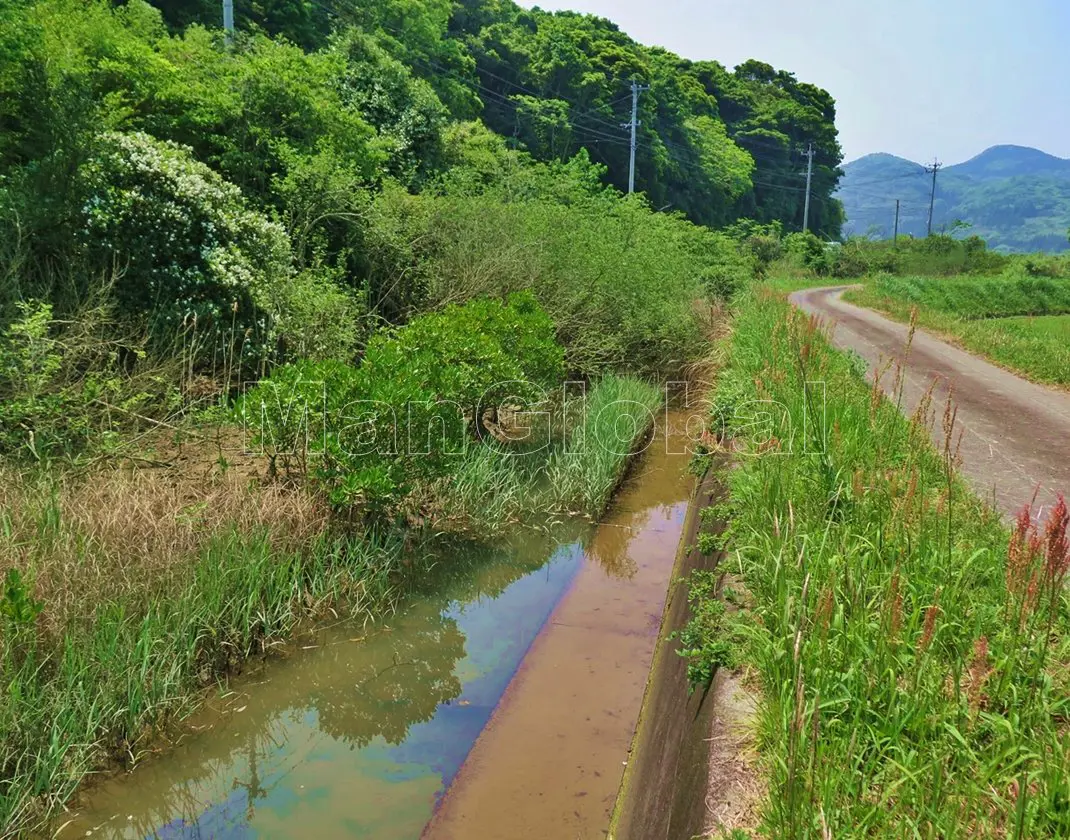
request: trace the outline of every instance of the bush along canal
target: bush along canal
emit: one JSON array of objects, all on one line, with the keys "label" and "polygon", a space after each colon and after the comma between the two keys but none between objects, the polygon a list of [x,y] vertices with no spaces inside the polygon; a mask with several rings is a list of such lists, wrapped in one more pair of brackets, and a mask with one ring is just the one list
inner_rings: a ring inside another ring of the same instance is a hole
[{"label": "bush along canal", "polygon": [[692,490],[682,415],[667,414],[599,526],[567,521],[544,532],[519,532],[493,550],[465,546],[445,551],[426,585],[393,619],[373,627],[342,623],[303,640],[286,656],[235,682],[194,719],[180,743],[127,774],[89,786],[59,825],[58,837],[358,837],[397,840],[425,837],[604,837],[632,744]]}]

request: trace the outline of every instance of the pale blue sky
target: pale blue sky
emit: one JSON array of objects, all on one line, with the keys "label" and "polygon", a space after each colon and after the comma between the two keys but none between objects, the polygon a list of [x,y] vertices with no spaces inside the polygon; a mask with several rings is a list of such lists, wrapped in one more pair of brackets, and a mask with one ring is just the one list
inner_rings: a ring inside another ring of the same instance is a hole
[{"label": "pale blue sky", "polygon": [[1070,0],[794,0],[543,0],[537,4],[545,9],[570,9],[606,16],[639,41],[663,46],[692,59],[715,59],[731,68],[750,57],[762,60],[829,90],[837,100],[839,130],[847,161],[871,152],[884,151],[925,162],[937,155],[947,164],[960,163],[992,145],[1009,143],[1035,147],[1070,159]]}]

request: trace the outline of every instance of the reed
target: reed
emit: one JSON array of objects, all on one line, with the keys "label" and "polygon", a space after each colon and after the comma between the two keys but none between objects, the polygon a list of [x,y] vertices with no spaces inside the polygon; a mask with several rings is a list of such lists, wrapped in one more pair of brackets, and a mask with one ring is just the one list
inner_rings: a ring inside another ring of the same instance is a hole
[{"label": "reed", "polygon": [[426,510],[438,527],[450,526],[486,537],[496,535],[519,522],[540,523],[568,515],[595,518],[602,514],[631,460],[645,449],[663,399],[656,387],[641,379],[610,375],[593,384],[578,416],[552,425],[551,439],[528,448],[489,442],[472,446],[451,471],[449,478],[438,483],[432,492],[421,497]]}]

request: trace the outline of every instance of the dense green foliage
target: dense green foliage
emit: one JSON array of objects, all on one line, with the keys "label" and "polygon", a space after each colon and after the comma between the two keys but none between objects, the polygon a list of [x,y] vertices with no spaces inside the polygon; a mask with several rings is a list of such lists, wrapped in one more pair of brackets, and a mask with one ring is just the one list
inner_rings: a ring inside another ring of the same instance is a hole
[{"label": "dense green foliage", "polygon": [[[664,50],[638,44],[608,20],[585,15],[524,9],[509,0],[466,0],[460,3],[381,0],[363,4],[345,0],[323,4],[297,0],[258,6],[236,2],[238,21],[309,47],[324,47],[332,27],[355,25],[378,37],[387,51],[428,81],[456,118],[481,115],[489,127],[541,160],[566,160],[582,149],[608,168],[610,182],[621,189],[627,185],[628,147],[620,125],[630,114],[630,85],[633,77],[652,87],[641,103],[639,186],[656,206],[671,205],[697,222],[719,224],[743,215],[801,225],[804,183],[800,177],[801,149],[812,141],[817,151],[815,219],[819,230],[834,236],[840,228],[840,207],[832,198],[841,156],[836,134],[834,102],[826,92],[760,62],[750,60],[731,72],[715,61],[690,62]],[[195,1],[160,4],[176,32],[194,21],[218,26],[219,10],[213,5]]]},{"label": "dense green foliage", "polygon": [[[986,510],[955,476],[955,451],[935,452],[930,441],[931,414],[922,410],[912,422],[862,381],[848,356],[832,350],[814,322],[768,291],[742,298],[716,402],[736,439],[735,467],[728,473],[730,525],[725,544],[748,589],[748,642],[742,656],[756,668],[761,687],[759,742],[772,777],[763,810],[765,832],[772,836],[1063,837],[1070,829],[1070,817],[1065,723],[1070,695],[1066,669],[1070,608],[1064,584],[1070,561],[1065,534],[1070,515],[1058,508],[1038,534],[1024,516],[1010,541],[996,513]],[[822,382],[828,428],[814,427],[815,382]],[[952,412],[944,419],[947,440],[955,438]],[[782,409],[772,415],[756,401],[772,401]]]},{"label": "dense green foliage", "polygon": [[[515,149],[480,121],[455,122],[451,114],[479,111],[477,99],[459,94],[476,83],[424,72],[426,63],[473,70],[465,39],[449,26],[448,8],[404,3],[349,10],[359,30],[337,16],[311,41],[290,28],[298,18],[319,27],[317,15],[284,15],[280,4],[228,50],[218,32],[191,22],[208,9],[168,7],[166,27],[155,8],[137,0],[121,6],[72,0],[24,0],[4,30],[3,131],[0,165],[0,325],[16,325],[37,312],[30,355],[47,347],[46,368],[27,380],[19,371],[33,360],[15,360],[0,381],[0,395],[14,412],[2,445],[38,459],[98,447],[125,417],[129,428],[168,418],[193,400],[223,402],[277,364],[303,360],[357,363],[377,330],[452,304],[528,291],[549,315],[570,373],[586,377],[630,370],[668,372],[698,356],[704,305],[727,297],[751,275],[752,260],[732,240],[605,186],[607,170],[578,146],[559,156]],[[4,345],[17,356],[28,335],[22,327]]]},{"label": "dense green foliage", "polygon": [[419,280],[420,305],[433,307],[479,295],[499,296],[529,288],[554,321],[571,372],[587,376],[614,370],[669,372],[695,356],[701,337],[696,311],[702,301],[723,300],[750,278],[751,262],[728,237],[665,214],[652,214],[640,201],[621,201],[612,193],[576,194],[566,198],[535,196],[527,200],[504,200],[499,189],[478,195],[394,196],[406,209],[408,242],[419,242],[415,256],[405,242],[401,265],[387,267],[393,277],[405,271],[406,264],[416,264],[417,271],[406,274],[406,282]]},{"label": "dense green foliage", "polygon": [[[986,240],[998,252],[1064,252],[1070,245],[1070,161],[1059,159],[1031,148],[997,146],[964,163],[944,168],[939,172],[933,218],[935,231],[950,230],[958,221],[969,225],[968,232]],[[896,198],[901,200],[900,234],[921,237],[926,236],[932,179],[921,165],[891,155],[876,154],[854,161],[844,167],[844,178],[836,195],[844,204],[847,221],[844,230],[850,234],[892,238]]]},{"label": "dense green foliage", "polygon": [[506,305],[485,299],[418,316],[392,333],[381,332],[371,340],[359,368],[336,362],[282,366],[241,399],[241,420],[277,465],[280,456],[306,470],[310,464],[336,507],[381,513],[413,489],[415,480],[440,478],[471,447],[481,445],[484,413],[514,401],[523,407],[546,400],[548,391],[564,383],[564,353],[555,340],[553,324],[529,294],[515,294]]},{"label": "dense green foliage", "polygon": [[[102,307],[122,332],[123,373],[180,347],[192,373],[223,381],[225,390],[280,361],[305,357],[354,359],[376,328],[448,303],[530,289],[552,317],[572,371],[585,375],[629,367],[651,370],[679,365],[696,335],[695,300],[729,295],[750,273],[749,260],[728,240],[673,215],[652,213],[651,200],[701,220],[726,221],[744,212],[793,222],[798,196],[777,210],[749,193],[751,158],[728,134],[792,144],[821,132],[831,174],[837,159],[832,104],[822,93],[755,64],[733,75],[704,66],[705,88],[672,65],[667,55],[637,46],[604,20],[532,13],[547,29],[524,40],[529,15],[510,5],[495,10],[398,3],[339,9],[328,23],[301,2],[238,12],[252,27],[231,50],[223,44],[205,5],[167,6],[167,28],[154,8],[138,0],[121,6],[71,0],[24,0],[4,33],[4,141],[0,153],[0,263],[7,282],[0,293],[0,321],[18,318],[20,300],[50,305],[55,325],[73,320],[89,301]],[[668,145],[646,162],[649,198],[626,201],[603,181],[621,184],[621,160],[579,143],[556,153],[531,141],[516,149],[480,122],[455,122],[452,115],[482,113],[474,94],[464,103],[456,85],[487,95],[484,119],[496,129],[489,67],[481,78],[459,72],[491,61],[490,38],[499,36],[531,75],[516,83],[544,87],[525,107],[542,109],[558,84],[593,103],[617,98],[623,65],[610,74],[611,44],[632,56],[629,67],[655,76],[644,143],[694,139],[697,170],[677,172]],[[577,63],[552,74],[554,42],[573,41]],[[310,39],[298,30],[306,23],[319,33]],[[719,95],[731,115],[718,117]]]},{"label": "dense green foliage", "polygon": [[691,62],[662,49],[643,47],[606,20],[567,12],[553,14],[492,0],[465,0],[451,22],[451,31],[474,55],[487,124],[502,135],[513,136],[539,159],[566,158],[581,146],[608,168],[611,182],[621,188],[627,184],[628,149],[618,125],[630,115],[630,85],[633,78],[651,86],[640,102],[641,131],[637,186],[648,193],[655,206],[670,205],[702,223],[723,224],[741,215],[801,226],[803,197],[799,176],[801,147],[812,141],[817,151],[815,220],[817,229],[834,236],[839,231],[840,207],[830,196],[836,182],[841,155],[836,137],[834,103],[827,93],[758,61],[747,62],[731,73],[715,61]]},{"label": "dense green foliage", "polygon": [[[800,226],[803,201],[800,149],[811,141],[817,149],[815,220],[823,235],[839,233],[841,207],[830,199],[841,159],[830,95],[757,61],[732,70],[639,45],[601,18],[523,10],[508,0],[237,1],[237,36],[224,39],[217,3],[89,0],[14,0],[0,5],[0,370],[1,570],[6,577],[0,608],[0,833],[38,829],[64,802],[81,777],[111,755],[130,755],[198,689],[298,621],[350,597],[356,610],[387,605],[402,572],[397,545],[381,547],[371,535],[457,530],[482,539],[531,516],[598,515],[647,437],[662,395],[649,379],[678,374],[703,355],[715,313],[749,281],[762,253],[711,227],[749,216],[789,231]],[[626,198],[627,138],[617,125],[628,113],[632,77],[651,86],[641,100],[639,195]],[[226,450],[236,413],[263,448],[265,460]],[[123,460],[170,471],[158,483],[104,467]],[[548,429],[524,438],[529,408],[549,415]],[[568,399],[567,377],[590,389],[586,402]],[[240,476],[231,474],[231,457],[256,463]],[[189,481],[197,457],[209,453],[209,467]],[[266,467],[265,486],[244,486]]]},{"label": "dense green foliage", "polygon": [[967,320],[1015,316],[1065,314],[1070,313],[1070,278],[1062,279],[1029,276],[940,278],[918,277],[905,277],[884,274],[874,277],[867,287],[874,294],[894,299],[905,305],[914,305],[954,315]]}]

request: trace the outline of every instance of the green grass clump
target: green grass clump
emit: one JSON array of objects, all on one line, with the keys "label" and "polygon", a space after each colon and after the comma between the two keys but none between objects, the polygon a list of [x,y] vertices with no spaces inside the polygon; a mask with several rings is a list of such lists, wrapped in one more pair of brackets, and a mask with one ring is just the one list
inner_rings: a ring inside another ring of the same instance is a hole
[{"label": "green grass clump", "polygon": [[[1010,537],[996,514],[984,507],[955,476],[956,452],[932,449],[928,407],[909,421],[878,391],[866,386],[845,355],[832,349],[816,324],[770,292],[759,290],[741,300],[729,349],[730,363],[717,390],[718,408],[728,416],[740,455],[728,476],[731,524],[724,543],[750,594],[750,623],[744,657],[755,668],[761,689],[759,742],[771,783],[763,815],[767,834],[779,837],[1066,837],[1070,832],[1070,609],[1064,584],[1068,563],[1065,511],[1056,511],[1038,535],[1025,517]],[[947,438],[956,439],[953,411],[942,419]]]},{"label": "green grass clump", "polygon": [[1063,314],[1070,313],[1070,280],[1053,278],[1023,276],[939,278],[882,274],[877,276],[866,285],[865,300],[884,299],[934,310],[968,320],[1014,316]]},{"label": "green grass clump", "polygon": [[849,292],[846,299],[906,322],[916,315],[919,326],[949,338],[969,350],[1038,382],[1063,386],[1070,385],[1070,347],[1066,325],[1070,320],[1063,313],[1070,313],[1070,280],[1043,278],[991,278],[961,279],[903,278],[883,275],[875,278],[862,289]]},{"label": "green grass clump", "polygon": [[[401,560],[401,540],[332,537],[327,533],[284,532],[267,524],[245,527],[231,510],[193,552],[186,552],[178,531],[196,533],[208,527],[203,521],[168,526],[160,504],[153,505],[165,536],[142,532],[141,538],[153,552],[155,565],[140,562],[135,545],[117,545],[101,510],[94,526],[83,527],[78,509],[68,510],[58,493],[37,507],[38,495],[30,492],[20,507],[4,507],[0,540],[4,560],[23,560],[25,574],[8,567],[6,587],[0,593],[0,826],[5,836],[38,831],[64,803],[87,774],[112,761],[131,762],[160,732],[196,707],[201,690],[277,640],[289,636],[300,622],[339,609],[358,616],[388,609],[395,599]],[[280,520],[295,513],[287,507],[277,512]],[[163,542],[170,542],[171,556],[165,556]]]},{"label": "green grass clump", "polygon": [[1055,338],[1070,342],[1070,315],[1060,315],[1058,316],[1049,316],[1014,318],[1003,319],[1002,324],[1010,331],[1025,336],[1031,336],[1043,338]]},{"label": "green grass clump", "polygon": [[[452,520],[464,529],[485,536],[496,534],[518,522],[572,515],[594,518],[602,514],[633,456],[644,450],[663,400],[658,388],[640,379],[610,375],[592,386],[581,415],[558,426],[559,433],[528,447],[501,444],[491,441],[473,444],[453,467],[449,477],[433,490],[435,500],[430,505],[440,526]],[[532,433],[538,436],[539,420],[531,419]]]},{"label": "green grass clump", "polygon": [[555,451],[549,461],[547,470],[550,491],[557,501],[559,509],[569,510],[593,517],[602,513],[619,484],[632,457],[644,450],[664,397],[655,386],[636,378],[610,375],[600,380],[588,395],[585,421],[580,432],[574,431],[568,446]]}]

